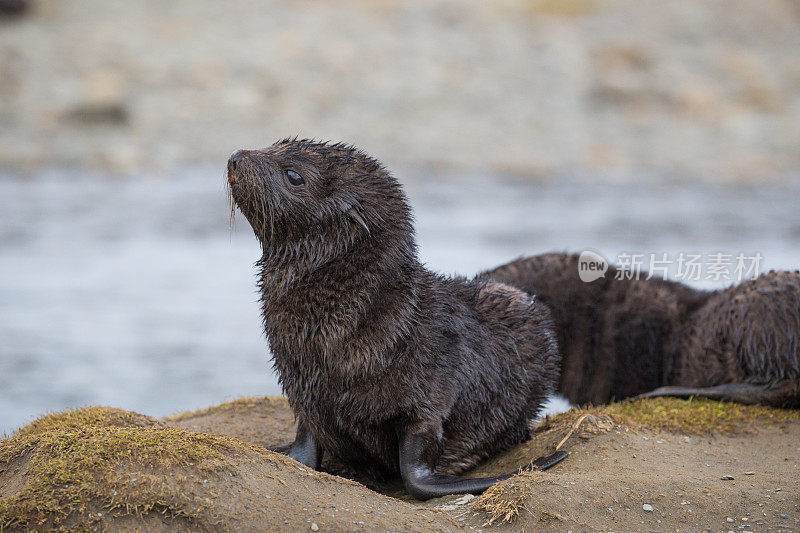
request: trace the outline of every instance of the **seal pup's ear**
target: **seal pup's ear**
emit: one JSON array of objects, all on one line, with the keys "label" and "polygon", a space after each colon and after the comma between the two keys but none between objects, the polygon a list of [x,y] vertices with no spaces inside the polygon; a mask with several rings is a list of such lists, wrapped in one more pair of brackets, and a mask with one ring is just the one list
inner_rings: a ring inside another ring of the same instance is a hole
[{"label": "seal pup's ear", "polygon": [[347,215],[356,222],[363,226],[369,235],[370,230],[363,217],[358,211],[357,207],[353,206],[347,211]]}]

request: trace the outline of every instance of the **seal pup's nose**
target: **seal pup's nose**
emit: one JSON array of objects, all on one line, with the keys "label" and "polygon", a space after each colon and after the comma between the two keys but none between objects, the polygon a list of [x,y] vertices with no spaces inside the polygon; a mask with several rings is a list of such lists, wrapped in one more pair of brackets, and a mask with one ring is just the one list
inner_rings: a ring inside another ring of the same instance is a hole
[{"label": "seal pup's nose", "polygon": [[230,188],[239,183],[237,172],[237,167],[241,167],[241,162],[248,156],[248,151],[244,150],[238,150],[230,156],[227,165],[227,180]]},{"label": "seal pup's nose", "polygon": [[228,169],[229,173],[236,171],[237,166],[247,154],[247,150],[236,150],[230,157],[228,161]]}]

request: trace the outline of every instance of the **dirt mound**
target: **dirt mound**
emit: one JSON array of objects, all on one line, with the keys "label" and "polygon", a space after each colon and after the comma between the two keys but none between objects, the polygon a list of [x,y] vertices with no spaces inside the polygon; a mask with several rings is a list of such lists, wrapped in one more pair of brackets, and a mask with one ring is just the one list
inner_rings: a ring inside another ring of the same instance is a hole
[{"label": "dirt mound", "polygon": [[294,438],[295,426],[294,416],[285,398],[275,397],[247,397],[196,411],[182,413],[164,418],[164,422],[174,427],[184,428],[199,432],[205,432],[236,437],[244,441],[267,447],[273,447],[290,441]]},{"label": "dirt mound", "polygon": [[137,527],[155,531],[186,529],[213,531],[241,529],[253,531],[350,530],[362,528],[368,530],[440,531],[454,528],[449,516],[433,510],[422,511],[409,504],[379,495],[352,481],[305,468],[294,461],[256,445],[226,436],[198,433],[172,427],[135,413],[94,408],[45,417],[0,443],[0,530],[34,529],[51,530],[124,530]]},{"label": "dirt mound", "polygon": [[[800,527],[800,426],[797,412],[701,401],[658,399],[569,412],[545,419],[535,430],[533,439],[479,466],[472,475],[496,474],[519,469],[522,473],[476,497],[459,495],[422,502],[411,501],[398,482],[373,487],[376,492],[350,479],[312,470],[262,447],[291,441],[294,421],[284,398],[245,398],[230,403],[159,420],[122,410],[96,407],[45,416],[0,442],[0,530],[142,529],[158,531],[191,530],[347,531],[358,530],[446,531],[468,529],[559,531],[658,530],[792,530]],[[570,449],[570,457],[547,473],[526,471],[531,460],[558,447]],[[322,469],[347,474],[341,466],[326,462]]]},{"label": "dirt mound", "polygon": [[576,432],[569,440],[570,457],[560,467],[544,473],[524,473],[491,488],[476,501],[464,519],[475,526],[494,524],[502,529],[540,531],[697,531],[709,528],[714,531],[796,530],[800,521],[800,493],[798,451],[800,427],[794,424],[762,426],[757,432],[739,433],[734,436],[713,433],[691,436],[616,425],[608,432]]}]

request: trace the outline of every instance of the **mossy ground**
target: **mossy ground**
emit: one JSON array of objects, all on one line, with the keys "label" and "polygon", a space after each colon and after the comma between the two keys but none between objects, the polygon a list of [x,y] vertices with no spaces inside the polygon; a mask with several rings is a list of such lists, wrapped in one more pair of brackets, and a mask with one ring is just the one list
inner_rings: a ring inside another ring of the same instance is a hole
[{"label": "mossy ground", "polygon": [[24,472],[24,485],[11,496],[0,500],[0,528],[87,529],[100,520],[104,513],[141,515],[155,511],[168,518],[195,519],[208,510],[208,502],[194,498],[161,475],[165,471],[175,470],[175,482],[181,481],[180,476],[195,472],[210,474],[226,468],[228,454],[256,448],[231,437],[202,434],[167,427],[152,418],[118,409],[91,407],[44,417],[23,428],[11,437],[0,442],[0,475],[12,469]]},{"label": "mossy ground", "polygon": [[[319,492],[321,483],[329,483],[333,494],[342,491],[343,483],[362,501],[381,497],[348,480],[298,469],[296,463],[252,443],[250,426],[262,426],[265,419],[281,422],[265,429],[287,437],[285,430],[292,418],[287,402],[280,398],[244,398],[228,403],[159,420],[120,409],[93,407],[44,416],[0,442],[0,531],[9,529],[96,530],[109,526],[120,527],[120,519],[149,517],[166,524],[164,530],[185,527],[210,530],[243,517],[215,500],[215,491],[230,491],[239,475],[249,476],[237,459],[247,455],[251,465],[273,464],[278,470],[258,471],[247,491],[269,490],[261,496],[253,494],[252,507],[272,493],[273,501],[285,490],[287,480],[296,496],[273,509],[267,524],[277,516],[293,517],[288,506],[298,504],[304,511],[309,498],[329,496]],[[655,398],[574,410],[547,418],[537,429],[534,439],[487,463],[492,475],[525,466],[531,458],[548,452],[566,437],[570,446],[599,434],[606,434],[616,425],[633,429],[689,435],[753,433],[759,427],[797,424],[800,412],[695,399]],[[515,520],[526,505],[531,506],[531,495],[558,489],[553,473],[524,472],[490,489],[476,501],[473,509],[482,513],[487,523],[495,524]],[[413,508],[404,509],[410,525],[415,524]],[[542,501],[532,507],[550,509]],[[391,506],[401,503],[386,497]],[[542,510],[539,521],[549,519]]]},{"label": "mossy ground", "polygon": [[52,413],[41,417],[26,426],[22,427],[16,432],[15,436],[30,435],[44,433],[54,430],[60,430],[74,428],[97,427],[149,427],[163,424],[156,419],[145,415],[121,409],[101,406],[94,406],[57,413]]},{"label": "mossy ground", "polygon": [[[104,531],[108,530],[191,531],[295,531],[308,529],[314,520],[324,530],[349,530],[360,523],[366,530],[451,531],[453,522],[451,517],[377,494],[351,480],[311,470],[291,459],[234,436],[217,434],[213,428],[200,433],[167,419],[160,420],[116,409],[94,407],[45,416],[0,442],[0,531]],[[291,414],[284,399],[245,399],[186,416],[195,419],[234,417],[244,427],[260,422],[265,406],[282,416]]]},{"label": "mossy ground", "polygon": [[[800,421],[800,411],[770,408],[758,405],[744,405],[736,403],[715,401],[702,398],[682,399],[665,397],[659,398],[641,399],[615,403],[605,406],[591,407],[578,411],[610,416],[616,423],[634,428],[643,428],[655,431],[664,431],[689,435],[699,435],[713,433],[728,435],[752,431],[758,426],[771,425],[778,425]],[[569,418],[576,416],[574,411],[553,416],[554,421],[561,417]]]}]

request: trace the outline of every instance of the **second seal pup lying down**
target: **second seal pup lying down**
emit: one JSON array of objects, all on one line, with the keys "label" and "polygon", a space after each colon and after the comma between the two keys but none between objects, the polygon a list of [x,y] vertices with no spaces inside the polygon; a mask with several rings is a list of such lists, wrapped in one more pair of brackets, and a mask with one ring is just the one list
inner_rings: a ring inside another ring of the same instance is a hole
[{"label": "second seal pup lying down", "polygon": [[[409,493],[422,499],[453,493],[477,493],[507,476],[475,479],[456,476],[478,462],[528,438],[528,425],[558,381],[559,352],[548,308],[518,289],[491,282],[442,277],[425,269],[418,260],[410,209],[399,183],[377,161],[348,145],[284,139],[265,149],[238,151],[228,161],[228,180],[234,202],[250,223],[264,251],[259,263],[264,323],[279,379],[298,421],[296,440],[283,451],[314,469],[319,467],[323,452],[368,475],[376,465],[389,474],[400,474]],[[538,461],[545,468],[563,458],[563,452]]]},{"label": "second seal pup lying down", "polygon": [[587,283],[580,281],[578,255],[552,253],[515,260],[486,273],[489,278],[513,285],[538,296],[552,309],[563,354],[560,392],[574,403],[604,403],[633,396],[703,396],[715,399],[796,408],[800,407],[800,274],[796,272],[771,272],[723,290],[704,292],[676,282],[654,279],[615,279],[617,270],[611,266],[604,277]]}]

